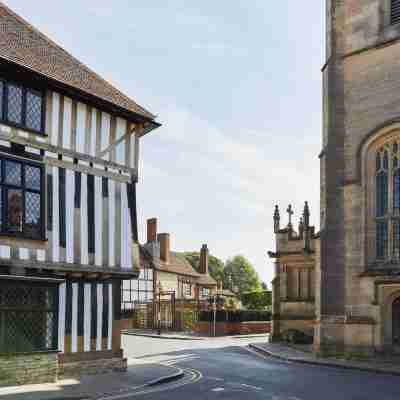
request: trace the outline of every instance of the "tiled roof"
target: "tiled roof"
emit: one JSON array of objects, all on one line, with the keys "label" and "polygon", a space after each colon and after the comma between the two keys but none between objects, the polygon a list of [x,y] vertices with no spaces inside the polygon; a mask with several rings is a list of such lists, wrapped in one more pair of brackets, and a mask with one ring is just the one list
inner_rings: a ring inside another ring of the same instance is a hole
[{"label": "tiled roof", "polygon": [[199,278],[197,281],[198,284],[212,286],[212,285],[216,285],[217,283],[210,275],[200,274]]},{"label": "tiled roof", "polygon": [[196,272],[188,261],[183,257],[174,252],[170,252],[170,262],[167,264],[160,260],[158,267],[160,271],[173,273],[183,275],[190,276],[198,278],[200,274]]},{"label": "tiled roof", "polygon": [[112,104],[125,110],[152,120],[156,117],[117,89],[83,64],[66,51],[11,10],[0,1],[0,58],[15,63],[51,79]]}]

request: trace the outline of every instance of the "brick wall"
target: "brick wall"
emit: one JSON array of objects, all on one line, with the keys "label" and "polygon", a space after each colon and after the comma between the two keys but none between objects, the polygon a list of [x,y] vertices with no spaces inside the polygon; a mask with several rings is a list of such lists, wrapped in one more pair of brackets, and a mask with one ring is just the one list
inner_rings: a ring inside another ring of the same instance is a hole
[{"label": "brick wall", "polygon": [[[254,322],[243,322],[239,323],[219,322],[216,323],[216,332],[217,336],[233,335],[246,334],[257,334],[270,333],[270,329],[271,325],[270,321],[259,321]],[[197,322],[194,326],[194,331],[200,334],[204,335],[208,335],[212,333],[213,328],[213,324],[208,322]]]},{"label": "brick wall", "polygon": [[0,386],[13,386],[18,385],[55,382],[57,380],[58,362],[58,354],[54,352],[52,353],[15,354],[9,355],[0,355]]}]

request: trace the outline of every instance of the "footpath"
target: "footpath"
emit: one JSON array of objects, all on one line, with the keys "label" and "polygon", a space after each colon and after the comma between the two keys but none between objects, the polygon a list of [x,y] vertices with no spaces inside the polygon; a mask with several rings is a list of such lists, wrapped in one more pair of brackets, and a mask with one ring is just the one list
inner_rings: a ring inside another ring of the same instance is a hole
[{"label": "footpath", "polygon": [[0,400],[92,400],[136,391],[142,388],[148,387],[182,378],[184,374],[182,370],[176,367],[159,364],[147,364],[140,360],[130,359],[128,362],[128,370],[124,373],[119,372],[106,374],[86,376],[78,380],[71,379],[62,381],[52,384],[42,384],[0,388]]},{"label": "footpath", "polygon": [[262,343],[258,343],[250,344],[249,347],[262,354],[290,362],[340,368],[371,372],[376,373],[382,373],[394,375],[400,375],[400,356],[384,357],[379,356],[361,360],[329,357],[324,358],[315,356],[313,353],[290,347],[284,344],[278,343],[270,343],[264,342]]}]

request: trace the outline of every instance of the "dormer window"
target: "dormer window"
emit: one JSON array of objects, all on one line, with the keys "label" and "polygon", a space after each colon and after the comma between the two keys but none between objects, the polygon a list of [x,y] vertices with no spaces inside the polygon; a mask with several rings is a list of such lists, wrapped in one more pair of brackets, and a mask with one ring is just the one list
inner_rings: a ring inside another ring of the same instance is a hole
[{"label": "dormer window", "polygon": [[400,23],[400,0],[391,0],[391,9],[390,20],[391,24],[396,24]]},{"label": "dormer window", "polygon": [[42,92],[11,82],[0,80],[0,120],[10,125],[37,133],[44,133],[44,96]]}]

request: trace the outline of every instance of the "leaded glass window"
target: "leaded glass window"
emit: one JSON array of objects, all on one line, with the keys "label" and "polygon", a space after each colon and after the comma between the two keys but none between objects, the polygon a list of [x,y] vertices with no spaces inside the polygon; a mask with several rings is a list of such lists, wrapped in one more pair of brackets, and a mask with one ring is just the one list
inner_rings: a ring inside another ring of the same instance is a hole
[{"label": "leaded glass window", "polygon": [[14,159],[4,156],[0,156],[0,233],[10,235],[15,235],[33,239],[44,239],[44,228],[43,205],[44,199],[42,195],[43,177],[43,169],[40,164]]},{"label": "leaded glass window", "polygon": [[139,276],[137,280],[127,280],[123,281],[121,288],[122,292],[122,302],[121,306],[123,311],[133,310],[135,306],[141,303],[147,303],[152,302],[154,296],[153,285],[153,271],[150,267],[144,266],[140,271]]},{"label": "leaded glass window", "polygon": [[398,24],[400,21],[400,0],[391,0],[390,19],[391,24]]},{"label": "leaded glass window", "polygon": [[35,90],[4,80],[0,80],[0,119],[15,126],[27,129],[34,132],[43,133],[44,131],[44,96],[41,91]]},{"label": "leaded glass window", "polygon": [[393,259],[398,260],[400,259],[400,219],[399,221],[398,219],[393,221],[392,226],[392,237],[393,235],[392,242],[392,253]]},{"label": "leaded glass window", "polygon": [[22,124],[22,113],[23,93],[22,88],[19,86],[11,84],[8,84],[7,108],[7,120],[16,124]]},{"label": "leaded glass window", "polygon": [[376,258],[383,261],[400,260],[400,150],[398,141],[392,139],[377,150],[375,161],[375,190],[376,202],[375,206],[376,226]]},{"label": "leaded glass window", "polygon": [[376,228],[377,234],[377,239],[376,244],[377,248],[376,251],[377,255],[377,259],[386,259],[387,257],[388,241],[388,225],[386,221],[379,221]]},{"label": "leaded glass window", "polygon": [[52,351],[57,350],[58,344],[58,289],[56,285],[41,283],[40,284],[32,282],[26,283],[22,283],[10,281],[2,281],[0,287],[0,353],[14,353],[44,351]]},{"label": "leaded glass window", "polygon": [[1,79],[0,82],[0,119],[2,116],[3,105],[4,89],[4,83]]},{"label": "leaded glass window", "polygon": [[399,216],[400,212],[400,169],[396,169],[393,176],[393,205],[394,213]]},{"label": "leaded glass window", "polygon": [[26,97],[26,126],[30,129],[37,131],[41,131],[42,113],[42,97],[41,93],[28,90]]},{"label": "leaded glass window", "polygon": [[382,217],[386,214],[388,206],[388,179],[387,172],[383,171],[382,171],[380,172],[379,172],[376,179],[377,195],[377,205],[376,216],[378,217]]}]

